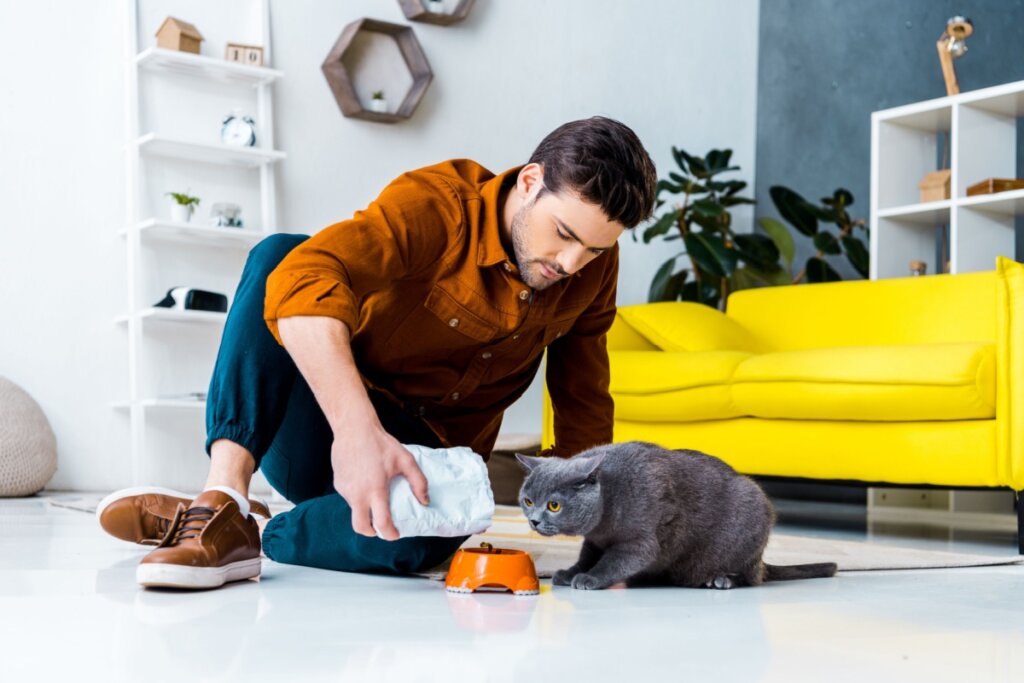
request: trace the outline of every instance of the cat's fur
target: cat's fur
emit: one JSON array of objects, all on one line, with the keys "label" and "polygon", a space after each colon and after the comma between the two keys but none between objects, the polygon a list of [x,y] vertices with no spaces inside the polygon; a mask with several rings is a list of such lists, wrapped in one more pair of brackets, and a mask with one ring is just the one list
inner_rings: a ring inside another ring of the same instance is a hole
[{"label": "cat's fur", "polygon": [[[573,535],[585,537],[579,559],[572,567],[555,572],[553,583],[581,589],[602,589],[623,581],[629,586],[648,585],[725,588],[760,585],[763,581],[833,576],[837,565],[829,563],[777,567],[761,561],[775,517],[773,507],[759,485],[717,458],[694,450],[670,450],[646,442],[627,442],[591,448],[570,459],[517,456],[529,472],[520,492],[520,505],[535,530],[544,535]],[[556,513],[547,508],[549,501],[561,506]]]}]

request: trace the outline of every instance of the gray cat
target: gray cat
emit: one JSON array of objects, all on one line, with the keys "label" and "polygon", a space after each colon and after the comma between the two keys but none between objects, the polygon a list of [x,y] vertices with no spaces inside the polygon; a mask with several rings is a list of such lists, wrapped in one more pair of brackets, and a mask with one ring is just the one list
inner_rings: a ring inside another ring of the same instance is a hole
[{"label": "gray cat", "polygon": [[520,493],[520,504],[533,529],[544,535],[565,534],[585,537],[579,559],[572,567],[555,572],[552,583],[580,589],[602,589],[623,581],[629,586],[668,585],[725,589],[740,586],[755,586],[767,581],[833,576],[837,568],[834,563],[777,566],[764,563],[762,557],[775,517],[772,505],[759,486],[716,457],[690,450],[671,450],[646,442],[627,442],[592,448],[568,459],[516,456],[529,471]]}]

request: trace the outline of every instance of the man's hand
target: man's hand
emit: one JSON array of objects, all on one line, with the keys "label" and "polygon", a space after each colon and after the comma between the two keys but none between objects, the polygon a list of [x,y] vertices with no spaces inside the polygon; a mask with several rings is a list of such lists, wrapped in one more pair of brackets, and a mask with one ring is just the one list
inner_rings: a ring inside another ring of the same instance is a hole
[{"label": "man's hand", "polygon": [[354,532],[367,536],[376,536],[375,525],[384,540],[397,540],[400,536],[391,519],[389,501],[389,482],[395,476],[402,475],[407,479],[416,498],[424,505],[429,505],[427,481],[412,455],[394,438],[378,425],[367,430],[348,430],[343,441],[335,440],[332,446],[332,460],[335,488],[345,499],[352,509],[352,524]]}]

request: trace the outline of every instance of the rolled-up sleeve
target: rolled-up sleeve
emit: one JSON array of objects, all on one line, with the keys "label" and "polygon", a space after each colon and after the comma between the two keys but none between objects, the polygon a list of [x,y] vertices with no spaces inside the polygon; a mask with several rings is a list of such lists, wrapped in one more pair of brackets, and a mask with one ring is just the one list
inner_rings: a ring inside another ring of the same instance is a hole
[{"label": "rolled-up sleeve", "polygon": [[618,247],[607,253],[610,260],[597,296],[575,323],[568,333],[560,337],[547,348],[546,383],[553,407],[555,444],[542,455],[567,457],[593,446],[610,443],[613,435],[614,403],[609,391],[610,375],[606,339],[607,333],[616,315],[616,294],[618,270]]},{"label": "rolled-up sleeve", "polygon": [[426,172],[412,172],[395,179],[368,208],[356,213],[353,218],[328,226],[290,252],[267,279],[264,317],[269,329],[281,344],[277,320],[297,316],[324,316],[342,320],[353,332],[358,324],[360,300],[368,293],[385,288],[394,281],[410,277],[433,266],[444,256],[452,238],[463,228],[462,205],[454,188],[440,176]]}]

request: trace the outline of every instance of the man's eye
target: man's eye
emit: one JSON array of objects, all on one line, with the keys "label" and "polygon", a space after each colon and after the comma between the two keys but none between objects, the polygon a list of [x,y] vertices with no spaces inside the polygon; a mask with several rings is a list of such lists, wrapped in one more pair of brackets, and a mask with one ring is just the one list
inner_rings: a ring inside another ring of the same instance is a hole
[{"label": "man's eye", "polygon": [[562,240],[566,241],[570,241],[570,237],[562,232],[563,231],[555,229],[558,235]]}]

